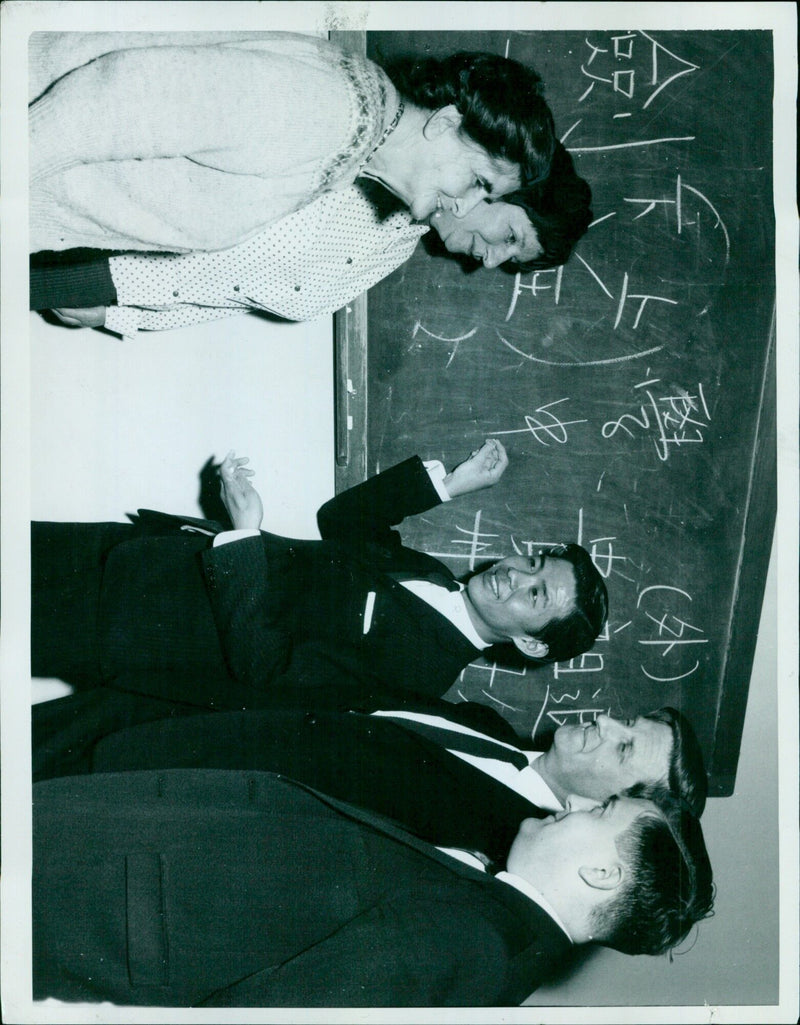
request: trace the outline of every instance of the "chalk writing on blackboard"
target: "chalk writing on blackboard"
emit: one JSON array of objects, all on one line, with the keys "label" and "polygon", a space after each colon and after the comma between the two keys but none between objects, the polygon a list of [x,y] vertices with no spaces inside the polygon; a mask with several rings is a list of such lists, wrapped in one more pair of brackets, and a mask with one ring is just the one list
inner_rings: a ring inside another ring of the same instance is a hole
[{"label": "chalk writing on blackboard", "polygon": [[[645,587],[637,596],[637,611],[643,611],[646,618],[655,629],[655,636],[638,638],[637,644],[651,649],[656,656],[661,659],[661,668],[648,661],[648,666],[654,665],[652,672],[643,664],[639,667],[642,673],[653,681],[666,683],[689,677],[700,667],[699,659],[687,671],[682,664],[675,669],[675,663],[686,657],[692,658],[691,652],[694,647],[707,644],[709,639],[704,636],[704,630],[683,617],[688,613],[678,614],[662,607],[669,601],[675,601],[679,608],[692,600],[691,595],[684,589],[671,585],[659,584]],[[655,616],[651,610],[656,593],[662,604]],[[663,675],[664,672],[673,672],[673,675]],[[657,667],[660,675],[654,675]]]},{"label": "chalk writing on blackboard", "polygon": [[552,442],[564,444],[568,441],[567,427],[581,423],[589,423],[587,419],[562,420],[550,408],[569,401],[568,396],[542,405],[535,410],[535,414],[528,414],[524,416],[526,427],[514,429],[494,431],[496,435],[508,435],[529,432],[541,444],[547,447]]},{"label": "chalk writing on blackboard", "polygon": [[556,367],[580,366],[582,367],[610,365],[648,356],[661,350],[663,346],[657,346],[635,353],[595,360],[573,361],[554,361],[546,360],[523,351],[509,341],[498,330],[497,335],[501,342],[513,351],[524,358],[533,362]]},{"label": "chalk writing on blackboard", "polygon": [[416,339],[417,335],[420,330],[429,337],[452,346],[446,366],[449,367],[456,355],[460,342],[472,337],[478,329],[476,326],[469,331],[456,337],[445,337],[427,330],[418,320],[412,331],[412,339]]},{"label": "chalk writing on blackboard", "polygon": [[635,385],[634,389],[643,389],[648,401],[640,403],[637,414],[625,413],[616,420],[608,420],[602,427],[603,438],[611,438],[621,429],[632,438],[636,428],[646,431],[653,429],[656,433],[653,442],[659,459],[665,463],[669,457],[672,446],[703,443],[705,436],[703,432],[712,422],[702,383],[698,383],[696,392],[692,394],[680,387],[665,395],[656,395],[654,386],[660,383],[659,377],[650,379],[648,371],[648,379]]},{"label": "chalk writing on blackboard", "polygon": [[[633,316],[632,330],[637,329],[648,302],[653,301],[677,306],[677,300],[652,293],[639,293],[631,291],[630,275],[627,271],[623,272],[622,278],[617,295],[610,288],[578,253],[575,258],[589,271],[592,278],[610,300],[617,304],[614,326],[615,331],[619,326],[629,300],[640,300]],[[542,271],[538,270],[531,273],[531,284],[523,284],[523,276],[520,272],[515,275],[514,289],[510,305],[505,317],[506,323],[510,320],[516,309],[518,297],[524,292],[529,292],[532,297],[537,297],[542,293],[550,290],[550,286],[540,284],[540,277],[554,272],[550,269]],[[563,267],[559,267],[556,272],[556,287],[552,289],[552,296],[555,306],[560,302],[561,281],[563,274]]]},{"label": "chalk writing on blackboard", "polygon": [[[681,78],[698,70],[700,66],[680,57],[644,31],[619,34],[611,34],[602,41],[584,40],[584,55],[578,69],[584,88],[576,103],[583,104],[597,89],[613,98],[612,119],[621,124],[635,124],[635,114],[647,110],[656,98]],[[693,141],[694,135],[686,136],[662,136],[646,139],[634,138],[602,145],[578,145],[571,143],[569,148],[572,153],[600,152],[680,142]],[[584,119],[578,119],[560,138],[564,143],[582,123]]]},{"label": "chalk writing on blackboard", "polygon": [[[695,197],[713,213],[715,220],[712,226],[713,230],[721,229],[725,244],[725,263],[730,261],[730,238],[728,230],[718,211],[712,202],[704,193],[683,181],[679,173],[676,178],[675,198],[645,198],[623,197],[623,202],[636,205],[644,205],[645,209],[636,214],[633,220],[638,220],[653,212],[658,207],[673,208],[675,216],[675,226],[677,233],[681,235],[685,227],[695,227],[699,238],[702,223],[701,210],[689,205],[694,202],[691,197]],[[692,215],[694,220],[688,220]]]},{"label": "chalk writing on blackboard", "polygon": [[605,45],[585,39],[585,46],[588,51],[580,66],[581,75],[591,81],[577,102],[584,102],[596,87],[603,88],[608,87],[625,105],[625,101],[639,101],[643,97],[640,110],[645,110],[660,93],[682,77],[697,70],[699,66],[678,56],[646,32],[639,31],[620,34],[610,34]]}]

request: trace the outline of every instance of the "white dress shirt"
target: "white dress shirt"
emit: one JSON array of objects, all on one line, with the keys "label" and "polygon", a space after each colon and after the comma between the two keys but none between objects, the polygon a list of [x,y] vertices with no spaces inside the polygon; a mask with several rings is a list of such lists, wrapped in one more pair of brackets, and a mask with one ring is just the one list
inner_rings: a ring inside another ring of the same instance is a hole
[{"label": "white dress shirt", "polygon": [[371,713],[376,716],[399,718],[404,718],[444,729],[477,737],[522,753],[528,760],[528,766],[519,770],[511,762],[476,755],[455,749],[447,748],[451,753],[491,776],[545,811],[554,812],[562,810],[563,806],[535,768],[535,763],[543,752],[523,750],[441,716],[402,710],[379,710]]}]

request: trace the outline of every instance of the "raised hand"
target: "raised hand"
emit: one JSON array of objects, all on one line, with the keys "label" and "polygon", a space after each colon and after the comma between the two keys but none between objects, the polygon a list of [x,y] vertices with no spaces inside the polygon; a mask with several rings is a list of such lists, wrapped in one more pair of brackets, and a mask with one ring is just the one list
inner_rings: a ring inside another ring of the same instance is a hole
[{"label": "raised hand", "polygon": [[504,446],[497,439],[487,439],[481,447],[471,453],[470,457],[460,464],[444,478],[444,483],[451,498],[492,486],[500,479],[508,464],[508,459]]},{"label": "raised hand", "polygon": [[248,457],[236,457],[232,449],[226,456],[219,468],[219,474],[221,482],[220,493],[222,501],[230,517],[234,528],[259,528],[263,517],[263,506],[260,496],[251,484],[248,478],[254,475],[254,471],[243,465],[249,462]]}]

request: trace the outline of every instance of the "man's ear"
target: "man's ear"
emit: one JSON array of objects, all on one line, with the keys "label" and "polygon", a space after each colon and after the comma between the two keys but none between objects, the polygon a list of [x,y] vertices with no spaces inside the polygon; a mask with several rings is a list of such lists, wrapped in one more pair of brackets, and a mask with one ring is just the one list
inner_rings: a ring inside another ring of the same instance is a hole
[{"label": "man's ear", "polygon": [[594,889],[605,890],[613,890],[621,885],[624,875],[623,867],[618,861],[611,865],[602,867],[580,866],[578,870],[580,876],[585,884]]},{"label": "man's ear", "polygon": [[423,135],[426,139],[431,140],[443,134],[449,130],[457,130],[461,124],[462,116],[454,105],[450,104],[434,111],[428,118],[423,127]]},{"label": "man's ear", "polygon": [[510,639],[514,644],[526,657],[542,659],[546,657],[549,649],[547,644],[537,638],[530,635],[520,635]]}]

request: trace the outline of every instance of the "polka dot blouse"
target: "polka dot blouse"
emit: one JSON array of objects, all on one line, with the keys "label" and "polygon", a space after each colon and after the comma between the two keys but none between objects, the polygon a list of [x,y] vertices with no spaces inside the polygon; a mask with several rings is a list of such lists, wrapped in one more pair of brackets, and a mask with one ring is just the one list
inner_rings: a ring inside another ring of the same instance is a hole
[{"label": "polka dot blouse", "polygon": [[295,321],[311,319],[339,309],[408,259],[428,226],[413,223],[407,210],[395,211],[384,218],[357,185],[343,190],[329,192],[239,245],[221,251],[184,254],[127,254],[110,258],[110,267],[119,302],[107,311],[106,328],[126,337],[140,330],[162,330],[259,309]]}]

